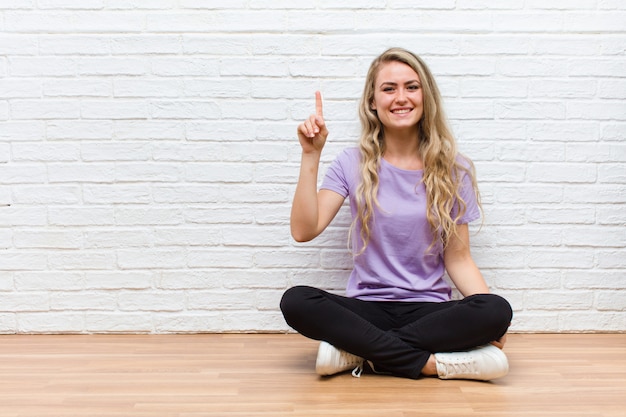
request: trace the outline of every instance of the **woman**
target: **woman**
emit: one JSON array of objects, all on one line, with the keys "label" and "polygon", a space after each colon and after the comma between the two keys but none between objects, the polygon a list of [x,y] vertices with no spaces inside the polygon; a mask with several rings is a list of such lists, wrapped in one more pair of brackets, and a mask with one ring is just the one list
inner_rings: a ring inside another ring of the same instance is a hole
[{"label": "woman", "polygon": [[[297,128],[302,151],[301,167],[291,212],[291,234],[298,242],[309,241],[323,232],[338,212],[345,198],[349,198],[353,222],[349,237],[355,265],[348,281],[345,297],[307,286],[297,286],[286,291],[281,301],[281,309],[288,324],[306,337],[321,341],[316,366],[319,375],[330,375],[354,368],[353,376],[359,376],[366,361],[374,371],[416,379],[422,376],[487,380],[503,376],[508,372],[508,362],[502,350],[512,315],[511,306],[503,298],[491,294],[470,253],[468,223],[480,217],[480,205],[472,162],[457,153],[455,142],[442,111],[440,94],[432,75],[423,60],[408,51],[394,47],[376,58],[370,66],[359,108],[362,131],[358,148],[345,149],[331,165],[318,192],[317,179],[320,156],[328,134],[324,120],[321,95],[316,92],[316,112]],[[451,289],[444,277],[445,270],[464,299],[451,301]]]}]

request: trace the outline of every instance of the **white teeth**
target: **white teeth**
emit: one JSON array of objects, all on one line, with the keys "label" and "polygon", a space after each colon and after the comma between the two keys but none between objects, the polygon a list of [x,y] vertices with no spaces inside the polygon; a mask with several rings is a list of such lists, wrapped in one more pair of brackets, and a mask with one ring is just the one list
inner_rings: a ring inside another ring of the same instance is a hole
[{"label": "white teeth", "polygon": [[407,113],[411,111],[410,109],[401,109],[392,111],[394,113],[399,114],[403,114]]}]

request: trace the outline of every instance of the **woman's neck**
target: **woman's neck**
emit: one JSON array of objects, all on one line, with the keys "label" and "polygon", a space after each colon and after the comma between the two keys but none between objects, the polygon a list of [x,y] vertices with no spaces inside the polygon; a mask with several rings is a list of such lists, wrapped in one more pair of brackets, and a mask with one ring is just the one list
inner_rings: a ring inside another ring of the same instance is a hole
[{"label": "woman's neck", "polygon": [[415,133],[398,135],[399,134],[387,134],[387,131],[384,138],[385,144],[385,149],[383,157],[386,161],[399,168],[409,170],[419,170],[423,169],[423,164],[419,149],[419,140]]}]

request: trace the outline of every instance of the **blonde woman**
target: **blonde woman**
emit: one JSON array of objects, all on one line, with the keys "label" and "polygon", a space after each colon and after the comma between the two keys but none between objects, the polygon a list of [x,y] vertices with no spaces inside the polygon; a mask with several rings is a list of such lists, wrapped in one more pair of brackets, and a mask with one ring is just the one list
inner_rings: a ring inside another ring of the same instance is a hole
[{"label": "blonde woman", "polygon": [[[480,203],[472,162],[457,153],[455,142],[444,116],[439,90],[429,69],[419,57],[404,49],[393,48],[380,55],[371,63],[359,109],[362,130],[359,146],[343,150],[330,167],[318,192],[317,181],[320,156],[328,135],[320,93],[316,92],[316,112],[297,128],[302,153],[300,174],[293,201],[290,224],[293,238],[301,242],[313,239],[323,232],[338,212],[345,198],[349,198],[353,221],[349,238],[355,265],[347,283],[345,297],[307,286],[296,286],[286,291],[281,301],[281,309],[287,323],[304,336],[321,341],[315,370],[321,375],[330,375],[353,369],[353,376],[359,376],[366,363],[371,371],[416,379],[422,376],[437,376],[443,379],[465,379],[488,380],[504,376],[508,371],[508,361],[502,350],[512,315],[510,304],[501,297],[491,294],[470,253],[468,223],[480,218]],[[451,301],[451,289],[444,277],[445,271],[464,299]]]}]

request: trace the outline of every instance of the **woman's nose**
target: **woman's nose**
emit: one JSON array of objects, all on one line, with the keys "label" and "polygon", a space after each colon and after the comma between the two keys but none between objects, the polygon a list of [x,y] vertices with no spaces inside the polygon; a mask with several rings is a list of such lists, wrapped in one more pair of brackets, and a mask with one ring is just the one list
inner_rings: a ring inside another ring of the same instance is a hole
[{"label": "woman's nose", "polygon": [[406,98],[405,93],[401,90],[399,90],[396,95],[396,99],[395,97],[396,102],[401,103],[402,103],[406,102]]}]

